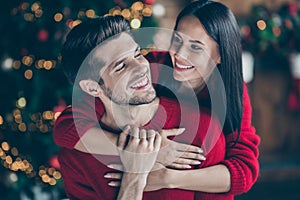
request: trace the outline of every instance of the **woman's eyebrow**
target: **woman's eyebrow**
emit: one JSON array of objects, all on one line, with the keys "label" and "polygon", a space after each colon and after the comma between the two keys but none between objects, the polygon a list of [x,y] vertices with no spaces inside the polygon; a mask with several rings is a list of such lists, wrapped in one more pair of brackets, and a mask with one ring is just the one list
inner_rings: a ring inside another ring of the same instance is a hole
[{"label": "woman's eyebrow", "polygon": [[193,43],[197,43],[203,45],[204,46],[206,45],[202,42],[198,40],[189,40],[189,42]]}]

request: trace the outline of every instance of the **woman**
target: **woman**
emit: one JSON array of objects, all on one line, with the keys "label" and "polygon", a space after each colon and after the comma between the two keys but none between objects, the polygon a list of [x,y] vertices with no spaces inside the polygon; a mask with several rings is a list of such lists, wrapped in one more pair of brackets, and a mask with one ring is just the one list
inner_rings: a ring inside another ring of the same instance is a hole
[{"label": "woman", "polygon": [[[226,157],[218,164],[207,168],[188,170],[183,171],[165,168],[150,173],[147,184],[146,190],[150,191],[162,188],[177,188],[195,191],[195,195],[197,199],[233,199],[235,194],[240,194],[249,190],[257,179],[258,173],[258,151],[259,137],[255,134],[255,130],[251,125],[251,107],[248,94],[245,86],[242,80],[241,63],[241,51],[239,30],[235,19],[231,11],[223,4],[211,1],[204,0],[194,2],[184,8],[178,16],[174,30],[177,31],[173,37],[169,55],[165,53],[156,52],[147,56],[153,62],[168,63],[170,57],[175,70],[173,74],[175,80],[182,82],[180,91],[185,91],[181,88],[188,87],[192,87],[198,94],[199,105],[210,106],[213,100],[207,93],[212,93],[217,94],[223,108],[216,108],[217,116],[222,117],[222,109],[227,108],[223,130],[226,137]],[[221,90],[213,75],[218,71],[222,79],[225,90]],[[200,65],[204,61],[199,58],[203,52],[210,56],[209,65]],[[78,137],[76,142],[72,141],[73,147],[80,149],[80,142]],[[108,174],[108,177],[121,178],[120,174]],[[118,180],[110,182],[110,185],[118,186]],[[63,136],[59,136],[63,141]]]}]

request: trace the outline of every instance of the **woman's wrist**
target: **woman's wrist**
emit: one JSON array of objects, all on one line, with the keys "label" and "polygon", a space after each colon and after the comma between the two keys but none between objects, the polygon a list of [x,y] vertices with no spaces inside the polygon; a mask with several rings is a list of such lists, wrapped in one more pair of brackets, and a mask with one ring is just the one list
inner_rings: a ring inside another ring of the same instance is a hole
[{"label": "woman's wrist", "polygon": [[178,178],[180,175],[180,170],[175,170],[166,168],[166,173],[164,175],[163,179],[165,183],[166,187],[167,188],[171,189],[175,188],[178,188],[179,185],[178,185],[180,178]]}]

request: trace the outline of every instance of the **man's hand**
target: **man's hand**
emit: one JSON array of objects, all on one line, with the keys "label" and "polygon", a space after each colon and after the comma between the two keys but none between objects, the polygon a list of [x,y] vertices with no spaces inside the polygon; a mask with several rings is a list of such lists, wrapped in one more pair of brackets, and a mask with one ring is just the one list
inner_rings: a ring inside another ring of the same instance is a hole
[{"label": "man's hand", "polygon": [[134,127],[134,128],[125,127],[127,128],[120,134],[119,139],[117,145],[124,171],[121,183],[121,187],[118,196],[118,200],[134,199],[138,200],[142,199],[142,195],[146,184],[147,177],[149,173],[153,167],[156,160],[159,149],[161,145],[161,136],[156,132],[152,130],[148,131]]},{"label": "man's hand", "polygon": [[121,161],[122,162],[124,171],[130,173],[149,173],[151,170],[156,160],[158,152],[160,148],[161,144],[161,137],[158,133],[153,130],[145,131],[147,130],[136,128],[138,127],[131,128],[127,127],[120,135],[117,145]]},{"label": "man's hand", "polygon": [[180,129],[176,129],[162,130],[159,132],[162,137],[162,141],[160,150],[157,157],[157,162],[161,163],[162,165],[178,169],[187,169],[191,168],[191,165],[197,165],[201,164],[201,162],[205,160],[205,158],[203,154],[203,150],[199,147],[187,144],[185,144],[173,141],[167,138],[169,136],[174,136],[179,135],[183,133],[185,129],[183,128],[178,128]]}]

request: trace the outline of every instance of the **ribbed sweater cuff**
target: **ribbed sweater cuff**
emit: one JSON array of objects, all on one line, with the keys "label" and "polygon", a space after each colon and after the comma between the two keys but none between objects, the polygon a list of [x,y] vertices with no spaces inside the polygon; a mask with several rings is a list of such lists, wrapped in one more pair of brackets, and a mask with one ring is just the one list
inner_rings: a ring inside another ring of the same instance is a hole
[{"label": "ribbed sweater cuff", "polygon": [[233,160],[225,160],[220,163],[224,165],[229,169],[229,170],[231,177],[231,188],[229,192],[227,193],[235,195],[245,192],[246,183],[246,179],[245,175],[241,169],[239,170],[240,167],[238,163]]}]

